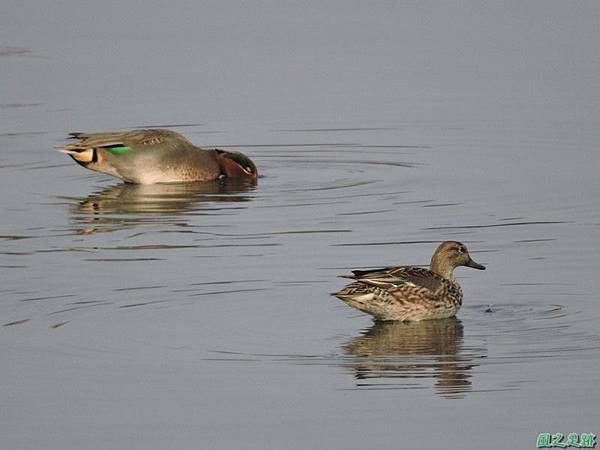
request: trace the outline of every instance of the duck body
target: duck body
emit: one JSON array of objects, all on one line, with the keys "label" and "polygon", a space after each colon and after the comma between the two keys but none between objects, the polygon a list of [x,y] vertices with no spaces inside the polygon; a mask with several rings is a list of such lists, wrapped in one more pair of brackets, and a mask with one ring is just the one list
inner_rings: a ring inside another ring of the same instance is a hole
[{"label": "duck body", "polygon": [[415,321],[446,318],[455,316],[462,304],[463,293],[460,286],[453,276],[453,271],[456,266],[462,265],[482,270],[486,268],[471,259],[464,244],[454,241],[446,241],[441,244],[433,255],[430,269],[413,266],[388,267],[374,270],[356,270],[348,277],[355,280],[334,295],[349,305],[373,316],[376,320],[387,321],[395,320],[404,321]]},{"label": "duck body", "polygon": [[70,137],[78,141],[58,148],[68,154],[79,164],[88,169],[114,176],[128,183],[148,184],[161,183],[206,181],[212,181],[223,177],[256,179],[257,175],[256,167],[250,159],[241,153],[212,149],[204,149],[196,146],[178,133],[164,129],[148,129],[120,132],[92,133],[71,133]]}]

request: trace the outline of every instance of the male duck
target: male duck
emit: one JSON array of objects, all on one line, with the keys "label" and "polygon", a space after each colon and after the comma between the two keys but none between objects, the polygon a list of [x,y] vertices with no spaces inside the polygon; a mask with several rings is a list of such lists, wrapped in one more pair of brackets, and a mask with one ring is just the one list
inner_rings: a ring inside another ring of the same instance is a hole
[{"label": "male duck", "polygon": [[373,270],[352,270],[353,275],[346,277],[356,280],[338,292],[333,294],[349,305],[373,316],[376,320],[387,321],[393,320],[408,321],[417,321],[431,319],[441,319],[455,316],[462,303],[462,289],[453,276],[453,270],[458,266],[466,266],[485,271],[485,267],[472,260],[465,245],[455,241],[446,241],[439,245],[432,257],[429,269],[411,266],[391,267]]},{"label": "male duck", "polygon": [[68,154],[79,164],[86,168],[117,177],[129,183],[147,184],[177,182],[209,181],[224,177],[256,179],[257,175],[256,165],[247,157],[240,152],[231,152],[215,149],[204,149],[197,147],[178,133],[164,129],[146,129],[121,132],[89,133],[70,133],[70,137],[79,141],[58,148]]}]

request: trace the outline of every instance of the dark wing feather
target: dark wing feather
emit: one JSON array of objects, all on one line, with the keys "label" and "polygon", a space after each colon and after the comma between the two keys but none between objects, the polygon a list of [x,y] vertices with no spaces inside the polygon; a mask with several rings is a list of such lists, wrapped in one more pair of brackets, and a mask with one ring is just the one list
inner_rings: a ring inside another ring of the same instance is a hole
[{"label": "dark wing feather", "polygon": [[442,288],[443,284],[444,278],[439,275],[424,268],[409,266],[403,266],[401,267],[392,267],[370,271],[353,271],[355,279],[363,283],[373,285],[385,289],[392,289],[410,284],[427,289],[436,294]]},{"label": "dark wing feather", "polygon": [[395,268],[393,267],[386,267],[384,268],[364,270],[353,270],[351,271],[353,275],[351,278],[353,278],[357,279],[370,276],[374,276],[383,275],[390,271],[391,270]]}]

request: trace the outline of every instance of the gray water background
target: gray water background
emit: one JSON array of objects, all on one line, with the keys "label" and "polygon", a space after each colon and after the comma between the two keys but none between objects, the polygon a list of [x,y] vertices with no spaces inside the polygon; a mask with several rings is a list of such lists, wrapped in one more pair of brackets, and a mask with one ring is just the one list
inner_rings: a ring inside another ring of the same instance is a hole
[{"label": "gray water background", "polygon": [[[538,433],[599,432],[598,254],[600,250],[599,176],[600,100],[600,5],[594,1],[466,2],[144,2],[38,1],[3,2],[0,20],[0,438],[5,449],[79,449],[534,448]],[[236,183],[132,187],[81,168],[53,149],[72,131],[101,131],[167,125],[200,145],[241,150],[255,160],[262,176],[255,187]],[[466,296],[457,319],[417,324],[379,324],[328,295],[345,285],[337,276],[352,268],[399,264],[427,264],[438,242],[448,239],[462,240],[488,271],[456,270]]]}]

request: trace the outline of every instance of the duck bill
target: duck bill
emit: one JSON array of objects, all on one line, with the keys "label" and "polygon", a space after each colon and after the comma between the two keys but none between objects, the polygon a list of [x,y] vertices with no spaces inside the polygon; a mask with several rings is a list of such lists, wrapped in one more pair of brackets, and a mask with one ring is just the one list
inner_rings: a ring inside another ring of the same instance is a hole
[{"label": "duck bill", "polygon": [[476,262],[471,259],[469,259],[469,260],[465,265],[465,266],[480,270],[484,270],[486,269],[485,266],[482,265]]}]

